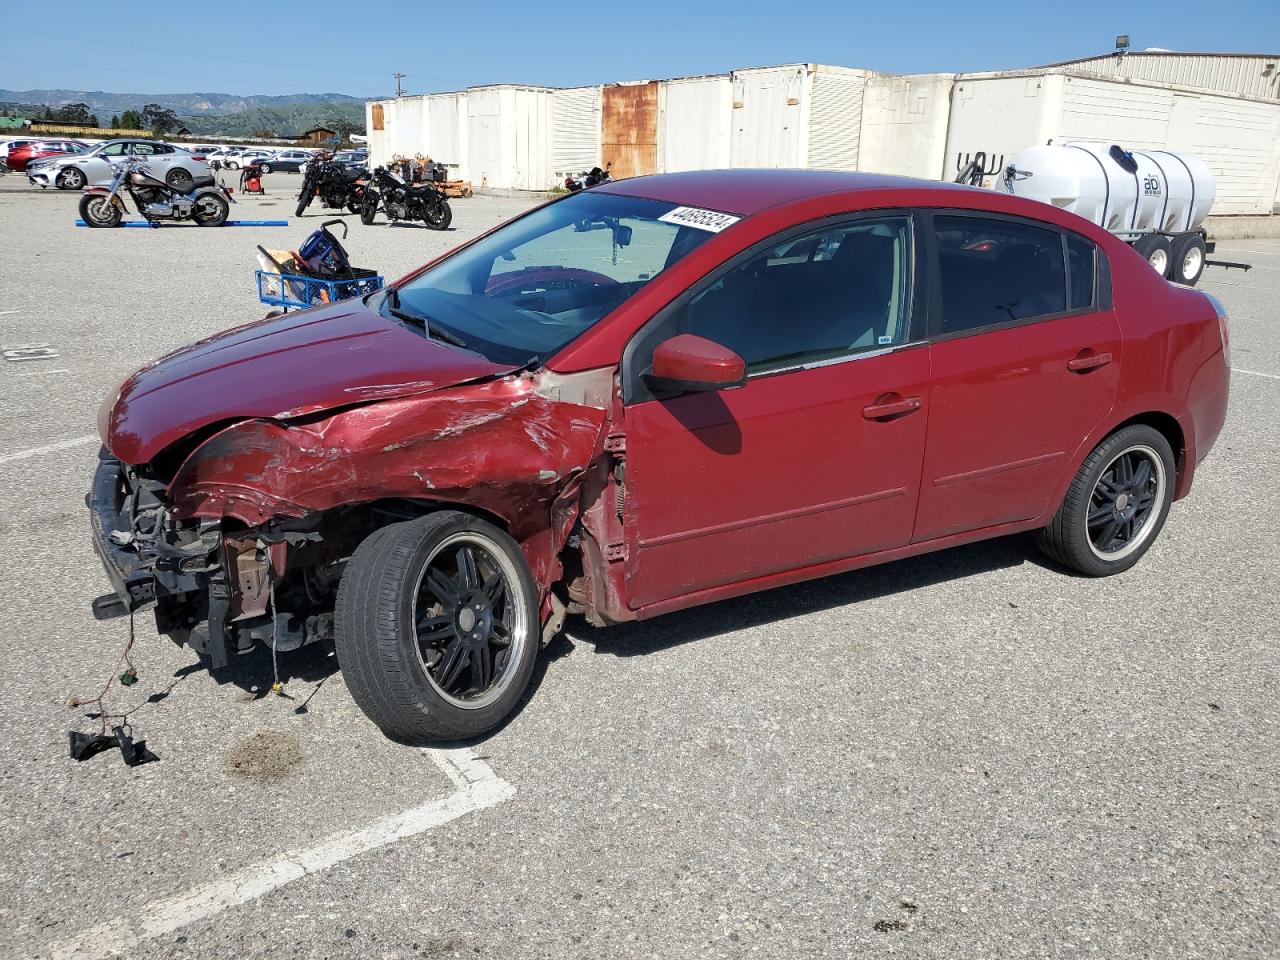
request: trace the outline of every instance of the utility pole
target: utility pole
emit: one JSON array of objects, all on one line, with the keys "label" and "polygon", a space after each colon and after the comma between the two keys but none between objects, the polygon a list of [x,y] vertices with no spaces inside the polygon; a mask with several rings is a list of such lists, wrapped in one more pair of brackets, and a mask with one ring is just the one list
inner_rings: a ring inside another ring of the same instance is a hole
[{"label": "utility pole", "polygon": [[394,76],[397,86],[397,99],[403,96],[401,85],[401,80],[407,75],[396,72]]}]

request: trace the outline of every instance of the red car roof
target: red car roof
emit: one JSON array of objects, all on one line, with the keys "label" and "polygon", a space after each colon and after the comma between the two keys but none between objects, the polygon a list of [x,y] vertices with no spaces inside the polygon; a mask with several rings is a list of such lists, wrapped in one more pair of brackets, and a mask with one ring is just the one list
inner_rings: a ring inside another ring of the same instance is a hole
[{"label": "red car roof", "polygon": [[777,205],[833,194],[894,189],[925,190],[936,193],[972,193],[976,188],[940,182],[877,174],[797,169],[733,169],[663,174],[630,178],[595,187],[593,191],[647,198],[748,216]]}]

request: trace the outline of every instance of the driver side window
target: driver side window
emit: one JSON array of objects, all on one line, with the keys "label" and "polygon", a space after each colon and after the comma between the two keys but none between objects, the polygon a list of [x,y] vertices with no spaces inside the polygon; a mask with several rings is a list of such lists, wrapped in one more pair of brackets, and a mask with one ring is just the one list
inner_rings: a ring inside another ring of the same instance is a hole
[{"label": "driver side window", "polygon": [[913,269],[911,218],[895,216],[830,225],[780,242],[759,252],[692,298],[676,319],[677,332],[696,334],[732,349],[746,361],[749,375],[886,348],[907,342]]}]

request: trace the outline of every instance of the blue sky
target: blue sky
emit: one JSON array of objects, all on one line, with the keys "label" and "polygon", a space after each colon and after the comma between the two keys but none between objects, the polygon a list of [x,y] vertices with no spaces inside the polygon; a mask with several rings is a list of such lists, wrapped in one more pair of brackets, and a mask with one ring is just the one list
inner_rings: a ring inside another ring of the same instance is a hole
[{"label": "blue sky", "polygon": [[[393,71],[405,72],[405,92],[439,91],[492,82],[518,82],[559,86],[723,72],[735,67],[809,61],[905,73],[1016,68],[1110,51],[1117,33],[1130,33],[1134,48],[1280,53],[1280,0],[1160,0],[1154,3],[1099,2],[999,3],[788,0],[720,2],[645,0],[588,3],[431,0],[375,4],[346,2],[247,3],[234,0],[173,6],[161,2],[95,7],[91,15],[64,15],[78,7],[0,0],[0,87],[93,89],[114,92],[274,94],[327,91],[374,97],[394,93]],[[209,53],[187,49],[187,39]]]}]

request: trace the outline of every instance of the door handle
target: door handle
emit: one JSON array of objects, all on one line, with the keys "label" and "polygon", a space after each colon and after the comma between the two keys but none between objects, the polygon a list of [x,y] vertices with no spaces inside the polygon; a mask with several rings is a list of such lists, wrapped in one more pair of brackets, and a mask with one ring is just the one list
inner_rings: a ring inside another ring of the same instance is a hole
[{"label": "door handle", "polygon": [[1067,368],[1074,372],[1083,372],[1104,366],[1112,362],[1113,358],[1110,352],[1100,353],[1083,353],[1068,361]]},{"label": "door handle", "polygon": [[863,418],[870,420],[884,420],[908,414],[920,409],[922,405],[921,398],[910,397],[874,403],[863,408]]}]

